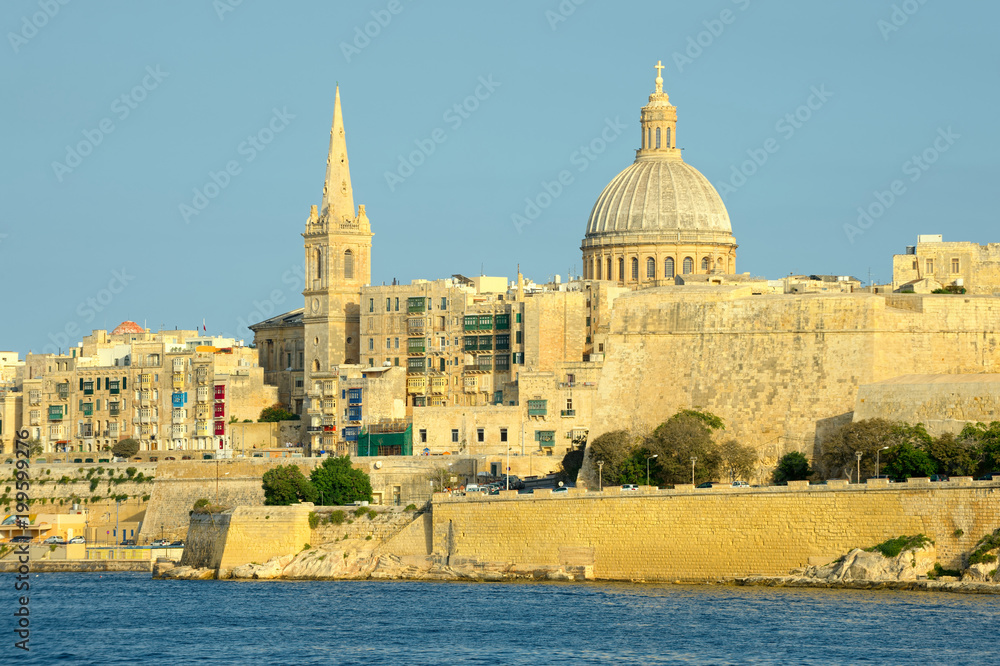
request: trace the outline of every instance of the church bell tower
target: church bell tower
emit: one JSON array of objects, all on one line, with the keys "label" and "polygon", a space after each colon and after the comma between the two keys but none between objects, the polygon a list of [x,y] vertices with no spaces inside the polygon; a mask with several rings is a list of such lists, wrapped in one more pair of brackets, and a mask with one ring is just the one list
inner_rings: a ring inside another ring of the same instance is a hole
[{"label": "church bell tower", "polygon": [[360,362],[360,314],[361,288],[371,282],[371,228],[363,204],[355,210],[350,174],[339,86],[336,90],[335,104],[321,207],[311,206],[304,234],[305,264],[304,311],[303,316],[305,344],[305,391],[312,391],[314,380],[336,376],[336,367],[341,364],[355,364]]}]

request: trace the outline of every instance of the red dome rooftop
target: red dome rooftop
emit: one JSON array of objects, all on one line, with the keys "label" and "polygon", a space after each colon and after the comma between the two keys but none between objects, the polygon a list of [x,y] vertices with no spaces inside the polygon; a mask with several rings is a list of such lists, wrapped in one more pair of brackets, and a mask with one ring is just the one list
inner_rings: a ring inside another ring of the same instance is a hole
[{"label": "red dome rooftop", "polygon": [[125,321],[120,324],[112,331],[112,335],[128,334],[133,333],[145,333],[144,329],[136,323],[131,321]]}]

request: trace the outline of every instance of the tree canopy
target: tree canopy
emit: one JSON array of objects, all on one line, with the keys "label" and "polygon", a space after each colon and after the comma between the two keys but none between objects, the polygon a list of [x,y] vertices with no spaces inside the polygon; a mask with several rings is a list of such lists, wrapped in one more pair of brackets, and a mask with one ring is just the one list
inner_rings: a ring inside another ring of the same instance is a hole
[{"label": "tree canopy", "polygon": [[258,422],[275,422],[291,420],[298,420],[300,416],[286,410],[279,402],[269,407],[264,408],[261,412]]},{"label": "tree canopy", "polygon": [[128,438],[119,441],[113,446],[112,451],[113,455],[117,457],[131,458],[137,454],[140,449],[140,442],[132,438]]},{"label": "tree canopy", "polygon": [[315,488],[296,465],[280,465],[263,473],[262,482],[265,498],[265,505],[283,506],[301,502],[315,502],[317,494]]},{"label": "tree canopy", "polygon": [[344,505],[359,501],[372,501],[372,488],[369,475],[363,471],[353,467],[348,456],[337,457],[331,456],[325,459],[322,464],[313,469],[310,475],[312,484],[319,496],[319,502],[324,505]]},{"label": "tree canopy", "polygon": [[777,466],[773,474],[773,480],[775,484],[781,484],[796,480],[807,480],[812,473],[808,459],[800,452],[794,451],[785,454],[779,461]]}]

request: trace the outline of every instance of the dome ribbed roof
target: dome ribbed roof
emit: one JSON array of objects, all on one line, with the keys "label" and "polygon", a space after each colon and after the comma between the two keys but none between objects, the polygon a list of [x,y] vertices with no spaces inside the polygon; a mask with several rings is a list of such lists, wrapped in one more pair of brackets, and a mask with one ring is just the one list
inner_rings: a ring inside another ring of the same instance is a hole
[{"label": "dome ribbed roof", "polygon": [[112,331],[112,335],[128,334],[133,333],[143,333],[144,329],[136,323],[131,321],[125,321],[120,324]]},{"label": "dome ribbed roof", "polygon": [[731,236],[732,232],[729,215],[721,197],[705,176],[693,167],[677,159],[654,159],[640,157],[607,185],[594,206],[587,225],[587,237],[647,235],[666,231],[664,240],[670,240],[670,233],[678,238],[695,236],[705,237]]}]

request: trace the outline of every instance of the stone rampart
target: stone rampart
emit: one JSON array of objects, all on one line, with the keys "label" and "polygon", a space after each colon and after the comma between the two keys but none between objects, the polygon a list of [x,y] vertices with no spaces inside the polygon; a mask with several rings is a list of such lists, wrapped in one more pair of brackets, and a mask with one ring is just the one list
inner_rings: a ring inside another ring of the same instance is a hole
[{"label": "stone rampart", "polygon": [[222,570],[252,562],[263,563],[274,557],[297,553],[308,543],[311,535],[308,517],[314,506],[310,503],[287,506],[243,506],[218,514],[195,514],[191,516],[191,522],[181,565]]},{"label": "stone rampart", "polygon": [[594,578],[612,580],[717,580],[758,574],[781,575],[813,563],[827,562],[857,547],[869,547],[895,536],[923,533],[935,540],[942,567],[956,569],[980,537],[1000,526],[1000,483],[962,480],[939,484],[922,479],[900,484],[877,482],[870,484],[809,486],[793,481],[791,486],[741,490],[732,488],[622,491],[618,488],[593,493],[575,489],[566,494],[537,491],[532,495],[502,492],[500,497],[455,497],[437,494],[433,506],[433,557],[453,567],[475,562],[545,567],[592,567]]},{"label": "stone rampart", "polygon": [[[665,287],[634,292],[616,299],[605,345],[606,357],[598,388],[591,438],[615,429],[653,427],[683,408],[703,408],[720,416],[728,426],[724,435],[755,446],[762,456],[763,467],[770,469],[783,452],[798,450],[813,458],[826,429],[850,421],[859,386],[908,373],[958,374],[995,372],[1000,366],[1000,298],[873,294],[752,295],[747,287]],[[584,469],[584,479],[590,479],[589,467]]]},{"label": "stone rampart", "polygon": [[860,387],[853,417],[855,421],[879,417],[913,424],[923,423],[930,434],[935,436],[948,432],[957,434],[966,424],[980,422],[989,423],[1000,419],[1000,374],[969,374],[965,375],[905,375]]}]

